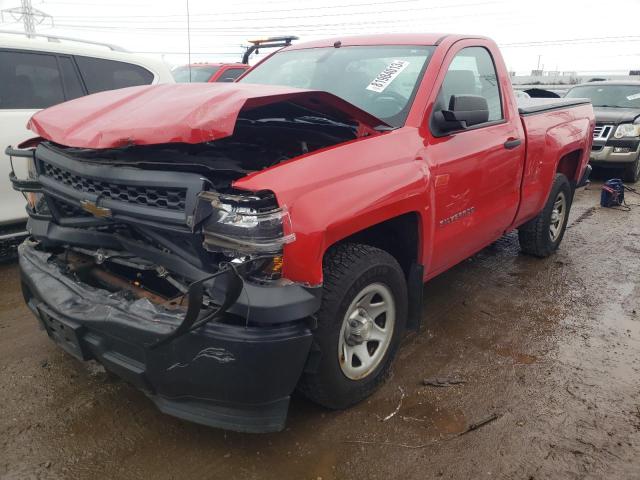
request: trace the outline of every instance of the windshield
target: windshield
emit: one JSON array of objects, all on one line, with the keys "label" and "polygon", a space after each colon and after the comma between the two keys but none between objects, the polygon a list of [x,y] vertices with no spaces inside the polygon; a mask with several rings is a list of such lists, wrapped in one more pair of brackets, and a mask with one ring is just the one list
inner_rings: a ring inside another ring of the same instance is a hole
[{"label": "windshield", "polygon": [[589,98],[594,107],[640,108],[640,85],[585,85],[573,88],[566,95],[567,98]]},{"label": "windshield", "polygon": [[199,82],[207,82],[211,77],[215,73],[219,70],[220,66],[203,66],[191,67],[191,77],[189,71],[189,66],[176,67],[172,72],[172,74],[176,82],[180,83]]},{"label": "windshield", "polygon": [[405,121],[418,85],[434,47],[428,46],[353,46],[337,48],[331,47],[284,51],[275,54],[262,63],[253,68],[240,82],[286,86],[326,91],[346,100],[394,127],[401,127]]}]

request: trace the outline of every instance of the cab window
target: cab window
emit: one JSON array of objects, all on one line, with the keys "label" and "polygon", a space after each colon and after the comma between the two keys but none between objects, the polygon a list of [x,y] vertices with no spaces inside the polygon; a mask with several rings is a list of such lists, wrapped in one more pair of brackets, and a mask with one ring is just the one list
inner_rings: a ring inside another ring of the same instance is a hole
[{"label": "cab window", "polygon": [[230,68],[225,70],[217,81],[218,82],[234,82],[240,75],[246,71],[246,68]]},{"label": "cab window", "polygon": [[445,110],[449,108],[451,95],[475,95],[484,97],[487,101],[489,110],[488,123],[504,119],[497,73],[492,59],[487,49],[480,47],[469,47],[463,49],[453,58],[443,82],[437,101],[436,110]]}]

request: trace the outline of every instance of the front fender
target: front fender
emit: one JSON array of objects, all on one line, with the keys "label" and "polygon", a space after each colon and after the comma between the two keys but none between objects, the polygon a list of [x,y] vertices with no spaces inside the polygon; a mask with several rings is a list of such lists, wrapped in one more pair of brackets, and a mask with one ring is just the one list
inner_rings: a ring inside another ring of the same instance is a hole
[{"label": "front fender", "polygon": [[254,191],[268,189],[275,193],[280,205],[285,205],[289,211],[296,240],[285,246],[283,275],[290,280],[311,285],[322,284],[322,261],[325,251],[333,244],[368,227],[409,212],[417,212],[424,226],[429,204],[427,194],[430,175],[426,164],[417,154],[421,144],[414,129],[402,130],[374,137],[365,138],[311,155],[284,163],[236,182],[234,186]]}]

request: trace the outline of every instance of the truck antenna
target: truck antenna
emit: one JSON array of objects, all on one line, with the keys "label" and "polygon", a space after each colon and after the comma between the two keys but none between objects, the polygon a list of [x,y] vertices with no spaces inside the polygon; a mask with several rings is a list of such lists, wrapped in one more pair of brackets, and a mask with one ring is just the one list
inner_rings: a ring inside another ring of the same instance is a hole
[{"label": "truck antenna", "polygon": [[189,4],[189,0],[186,0],[187,23],[188,43],[188,63],[189,79],[189,83],[193,82],[192,81],[192,74],[191,57],[191,53],[190,30],[190,19]]}]

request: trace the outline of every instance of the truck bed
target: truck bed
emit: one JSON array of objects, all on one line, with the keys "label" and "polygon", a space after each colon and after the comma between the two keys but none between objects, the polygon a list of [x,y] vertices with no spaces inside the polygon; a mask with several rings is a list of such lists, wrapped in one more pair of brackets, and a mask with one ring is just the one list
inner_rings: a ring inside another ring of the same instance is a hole
[{"label": "truck bed", "polygon": [[[526,99],[517,105],[526,136],[526,156],[521,186],[521,203],[514,227],[532,218],[543,208],[556,172],[565,174],[570,182],[577,182],[581,176],[590,151],[593,122],[593,111],[589,99]],[[572,157],[564,161],[560,161],[570,152],[578,152],[579,157]]]},{"label": "truck bed", "polygon": [[590,103],[590,100],[585,98],[531,98],[529,99],[518,99],[517,102],[519,114],[522,116],[540,114],[552,110],[561,109]]}]

